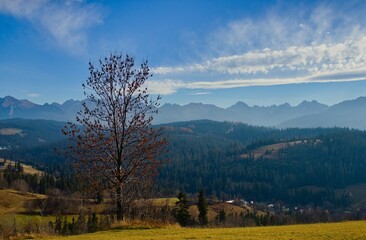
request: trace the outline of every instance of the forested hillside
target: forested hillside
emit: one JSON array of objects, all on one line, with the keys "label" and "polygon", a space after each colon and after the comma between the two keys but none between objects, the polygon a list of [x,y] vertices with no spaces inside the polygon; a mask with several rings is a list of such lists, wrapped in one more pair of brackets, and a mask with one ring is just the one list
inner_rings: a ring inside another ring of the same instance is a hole
[{"label": "forested hillside", "polygon": [[[183,189],[188,192],[198,192],[200,188],[204,188],[210,194],[225,199],[240,197],[250,200],[263,201],[281,201],[294,204],[305,204],[312,203],[319,206],[328,203],[336,205],[347,205],[351,199],[348,193],[336,194],[335,190],[354,183],[366,182],[366,177],[363,173],[366,168],[366,133],[354,130],[334,128],[330,129],[295,129],[281,130],[252,127],[242,124],[220,123],[204,121],[180,123],[171,125],[170,142],[172,163],[163,169],[160,176],[159,186],[168,191]],[[293,142],[300,139],[294,144],[284,144],[284,148],[278,149],[274,159],[270,150],[258,159],[252,159],[250,152],[261,146],[281,142]]]},{"label": "forested hillside", "polygon": [[[352,194],[339,189],[343,188],[349,185],[366,182],[366,133],[362,131],[338,128],[292,129],[281,130],[272,128],[255,127],[240,123],[218,122],[203,120],[160,125],[168,136],[170,164],[163,167],[157,180],[160,195],[171,196],[180,190],[190,193],[197,193],[202,187],[209,196],[215,196],[221,199],[229,199],[237,197],[258,201],[282,201],[289,204],[306,204],[340,206],[346,206],[352,202]],[[31,163],[52,174],[56,173],[60,176],[72,174],[71,162],[65,159],[62,154],[66,141],[55,141],[50,144],[38,145],[34,147],[20,144],[18,149],[9,149],[0,151],[0,157]],[[40,129],[48,129],[48,135],[53,135],[52,130],[45,121]],[[0,135],[0,141],[4,141],[10,136]],[[261,155],[256,154],[260,149],[264,149]],[[55,122],[49,122],[52,126]]]},{"label": "forested hillside", "polygon": [[58,141],[65,139],[61,131],[65,123],[63,122],[44,120],[13,119],[9,119],[5,120],[0,120],[0,149],[20,149],[31,148],[41,146],[45,146]]}]

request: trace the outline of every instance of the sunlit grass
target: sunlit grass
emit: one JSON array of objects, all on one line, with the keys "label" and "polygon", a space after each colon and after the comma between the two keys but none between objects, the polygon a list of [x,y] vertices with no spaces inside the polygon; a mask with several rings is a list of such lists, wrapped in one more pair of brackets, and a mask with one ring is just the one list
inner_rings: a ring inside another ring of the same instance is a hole
[{"label": "sunlit grass", "polygon": [[162,206],[166,205],[171,206],[175,206],[175,204],[178,200],[178,198],[155,198],[154,200],[153,198],[153,203],[158,206]]},{"label": "sunlit grass", "polygon": [[[24,173],[28,174],[32,174],[33,176],[33,174],[42,175],[44,174],[44,172],[34,168],[33,166],[22,163],[21,164],[23,168]],[[15,165],[15,161],[7,160],[7,164],[6,162],[4,169],[10,164],[13,166]],[[0,158],[1,161],[4,161],[4,159]],[[1,132],[1,128],[0,130]]]},{"label": "sunlit grass", "polygon": [[359,221],[357,222],[351,222],[320,224],[296,225],[284,226],[262,227],[234,228],[185,228],[173,227],[149,229],[147,228],[134,228],[136,229],[126,228],[94,233],[67,237],[52,237],[46,239],[108,239],[106,240],[123,239],[139,240],[148,239],[154,240],[167,239],[224,239],[253,240],[275,240],[273,239],[287,240],[362,240],[366,239],[366,221]]},{"label": "sunlit grass", "polygon": [[46,216],[35,215],[15,214],[2,214],[4,215],[0,215],[0,223],[4,226],[10,226],[14,224],[14,220],[17,227],[22,228],[27,224],[29,223],[43,225],[47,225],[51,221],[55,221],[55,216],[50,216],[52,215]]}]

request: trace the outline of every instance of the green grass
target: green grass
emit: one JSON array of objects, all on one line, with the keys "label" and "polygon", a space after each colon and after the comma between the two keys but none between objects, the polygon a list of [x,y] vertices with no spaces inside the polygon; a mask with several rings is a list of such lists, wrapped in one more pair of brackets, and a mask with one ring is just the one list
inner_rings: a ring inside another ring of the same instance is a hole
[{"label": "green grass", "polygon": [[154,200],[153,198],[153,203],[158,206],[162,206],[166,205],[171,206],[175,206],[175,204],[178,200],[178,198],[155,198]]},{"label": "green grass", "polygon": [[350,222],[336,223],[320,224],[298,225],[267,227],[230,228],[182,228],[176,227],[172,228],[150,229],[121,229],[67,237],[59,237],[41,238],[44,239],[100,239],[115,240],[119,239],[142,240],[148,239],[152,240],[169,239],[224,239],[247,240],[275,240],[273,239],[287,240],[362,240],[366,239],[366,221],[360,221],[358,222]]},{"label": "green grass", "polygon": [[[0,221],[1,229],[5,230],[8,229],[12,229],[15,224],[18,230],[24,229],[27,224],[38,225],[42,229],[47,229],[48,223],[55,220],[55,216],[47,216],[43,217],[39,215],[39,209],[33,207],[31,208],[26,207],[26,203],[33,200],[45,198],[44,195],[28,193],[23,194],[15,190],[7,189],[5,190],[0,190]],[[29,213],[31,214],[24,214]]]},{"label": "green grass", "polygon": [[10,226],[14,224],[14,219],[16,224],[19,229],[21,229],[28,223],[36,223],[40,225],[45,225],[47,226],[50,221],[54,222],[55,220],[55,216],[45,216],[35,215],[17,214],[3,214],[5,215],[0,215],[0,223],[4,226]]}]

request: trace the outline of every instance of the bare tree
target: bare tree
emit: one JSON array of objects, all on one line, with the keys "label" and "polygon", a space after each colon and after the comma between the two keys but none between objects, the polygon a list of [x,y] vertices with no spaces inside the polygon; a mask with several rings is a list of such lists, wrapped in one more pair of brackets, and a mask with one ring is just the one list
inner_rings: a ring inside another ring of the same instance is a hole
[{"label": "bare tree", "polygon": [[19,191],[23,194],[27,193],[29,189],[29,186],[26,181],[21,179],[16,179],[18,180],[14,180],[11,184],[11,187],[14,189]]},{"label": "bare tree", "polygon": [[105,187],[114,191],[117,208],[117,219],[122,220],[127,206],[135,199],[142,197],[163,161],[162,158],[167,141],[162,135],[162,130],[153,128],[152,124],[153,116],[157,111],[159,105],[160,95],[155,99],[150,98],[146,87],[144,87],[145,82],[151,75],[146,61],[141,64],[139,69],[134,69],[134,57],[126,56],[111,54],[110,56],[99,61],[100,68],[95,68],[93,64],[89,62],[89,71],[90,75],[83,87],[87,100],[83,104],[83,109],[76,115],[76,121],[82,127],[70,122],[63,130],[64,134],[68,136],[71,141],[68,152],[73,157],[78,173],[87,177],[93,189]]}]

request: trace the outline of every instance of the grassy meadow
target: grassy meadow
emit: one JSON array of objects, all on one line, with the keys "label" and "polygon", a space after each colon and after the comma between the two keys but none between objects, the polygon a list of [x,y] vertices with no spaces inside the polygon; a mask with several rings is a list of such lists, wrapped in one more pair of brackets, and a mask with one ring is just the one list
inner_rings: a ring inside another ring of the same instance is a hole
[{"label": "grassy meadow", "polygon": [[22,193],[18,191],[9,189],[5,190],[0,189],[0,240],[3,234],[7,235],[6,234],[12,231],[11,229],[24,229],[26,225],[32,224],[33,225],[37,225],[40,230],[47,229],[49,221],[54,221],[55,217],[53,216],[40,216],[37,209],[32,208],[34,207],[27,207],[27,203],[28,203],[37,199],[42,199],[46,197],[44,195],[29,193]]},{"label": "grassy meadow", "polygon": [[[24,173],[28,174],[32,174],[33,176],[33,174],[42,175],[44,174],[44,172],[37,169],[30,165],[29,165],[22,163],[21,164],[21,165],[23,168]],[[3,169],[4,169],[10,164],[14,166],[16,163],[15,161],[7,160],[6,161],[5,165]],[[0,162],[2,162],[5,160],[2,158],[0,158]]]},{"label": "grassy meadow", "polygon": [[[0,190],[0,223],[4,229],[10,229],[16,221],[17,228],[22,229],[30,223],[37,224],[41,231],[41,235],[25,234],[18,234],[18,238],[45,239],[105,239],[109,240],[120,239],[143,240],[144,239],[156,240],[165,239],[217,239],[270,240],[274,239],[287,240],[366,240],[366,221],[298,225],[277,226],[263,227],[224,228],[182,228],[177,224],[167,225],[151,222],[126,222],[112,226],[112,230],[104,231],[88,234],[69,236],[52,236],[47,233],[48,221],[54,221],[55,216],[40,217],[35,208],[33,214],[23,214],[27,211],[26,202],[28,201],[45,197],[44,195],[32,194],[23,194],[17,191],[11,190]],[[209,217],[211,220],[215,218],[217,210],[223,208],[229,213],[234,213],[238,211],[237,207],[219,202],[218,204],[210,206]],[[174,205],[176,198],[166,199],[154,199],[153,204],[162,205],[166,204],[170,205]],[[193,205],[190,209],[190,214],[197,215],[198,209]]]},{"label": "grassy meadow", "polygon": [[18,191],[9,189],[5,190],[0,189],[0,215],[9,214],[17,214],[27,212],[31,211],[29,210],[31,209],[27,209],[26,205],[27,202],[45,198],[45,196],[40,194],[28,193],[22,193]]},{"label": "grassy meadow", "polygon": [[146,227],[136,228],[121,228],[113,230],[88,234],[65,237],[44,237],[39,239],[78,239],[83,240],[104,239],[113,240],[122,239],[139,240],[148,239],[152,240],[169,239],[220,239],[255,240],[272,240],[276,239],[285,240],[362,240],[366,239],[366,221],[359,221],[357,222],[350,222],[317,224],[299,225],[260,227],[234,228],[181,228],[176,226],[161,228],[150,229]]}]

